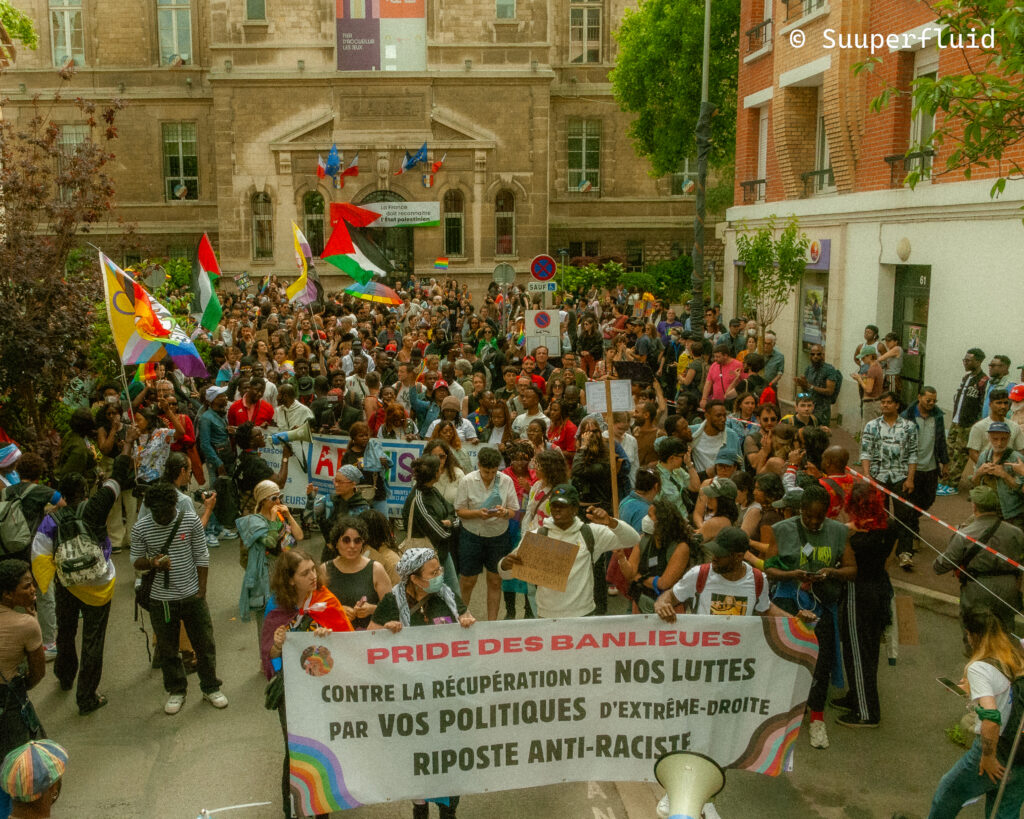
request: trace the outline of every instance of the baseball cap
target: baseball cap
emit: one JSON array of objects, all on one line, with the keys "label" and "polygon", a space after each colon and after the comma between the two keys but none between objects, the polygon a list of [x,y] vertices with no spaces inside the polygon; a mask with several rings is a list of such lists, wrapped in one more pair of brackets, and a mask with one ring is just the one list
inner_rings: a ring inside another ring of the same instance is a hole
[{"label": "baseball cap", "polygon": [[59,744],[48,738],[29,742],[16,748],[6,755],[0,768],[0,787],[14,799],[21,802],[30,802],[40,799],[64,774],[68,758],[67,751]]},{"label": "baseball cap", "polygon": [[549,498],[549,503],[557,503],[569,505],[579,505],[580,501],[578,490],[571,484],[560,484],[553,489]]},{"label": "baseball cap", "polygon": [[313,394],[314,384],[314,379],[310,376],[302,376],[297,381],[297,391],[299,396],[307,396]]},{"label": "baseball cap", "polygon": [[362,343],[361,339],[357,338],[352,341],[351,345],[351,349],[355,350],[358,349],[362,349]]},{"label": "baseball cap", "polygon": [[1018,384],[1011,389],[1009,393],[1010,400],[1014,402],[1020,402],[1024,401],[1024,384]]},{"label": "baseball cap", "polygon": [[717,557],[724,557],[735,554],[745,553],[749,548],[750,543],[748,535],[738,527],[730,526],[722,529],[713,540],[704,544],[705,553]]},{"label": "baseball cap", "polygon": [[715,459],[715,465],[738,465],[740,461],[738,454],[732,449],[728,447],[722,447],[718,452]]},{"label": "baseball cap", "polygon": [[388,342],[385,347],[385,352],[397,352],[397,345],[393,342]]},{"label": "baseball cap", "polygon": [[228,387],[209,386],[205,392],[206,401],[211,403],[218,397],[228,391]]},{"label": "baseball cap", "polygon": [[715,477],[709,484],[701,488],[701,493],[710,498],[719,498],[723,497],[733,499],[737,497],[738,490],[734,482],[726,478]]},{"label": "baseball cap", "polygon": [[799,488],[791,488],[786,491],[783,498],[772,503],[773,508],[780,508],[799,509],[802,503],[803,489]]},{"label": "baseball cap", "polygon": [[986,485],[979,485],[971,489],[969,493],[970,500],[981,510],[990,511],[994,511],[1000,509],[1000,504],[996,490]]},{"label": "baseball cap", "polygon": [[350,464],[342,466],[338,471],[338,474],[358,484],[363,480],[362,472],[356,467]]},{"label": "baseball cap", "polygon": [[988,429],[989,433],[995,432],[999,433],[1001,432],[1005,433],[1009,433],[1010,429],[1008,425],[1004,422],[1000,421],[995,422],[991,423]]},{"label": "baseball cap", "polygon": [[438,379],[433,386],[433,388],[435,391],[442,388],[450,391],[448,383],[442,379]]}]

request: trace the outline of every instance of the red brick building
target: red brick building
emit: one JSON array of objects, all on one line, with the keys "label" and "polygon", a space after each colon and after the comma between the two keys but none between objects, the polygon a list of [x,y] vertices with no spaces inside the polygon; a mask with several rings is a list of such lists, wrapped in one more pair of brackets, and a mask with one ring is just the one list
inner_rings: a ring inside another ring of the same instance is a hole
[{"label": "red brick building", "polygon": [[[1024,336],[1019,319],[1005,300],[984,298],[987,292],[1020,287],[1016,259],[1024,249],[1024,229],[1020,221],[1021,192],[1011,182],[1002,198],[990,199],[991,179],[1007,171],[1007,164],[976,169],[970,182],[958,171],[943,174],[950,142],[935,152],[907,152],[937,126],[932,117],[913,112],[909,92],[915,77],[963,72],[966,57],[978,64],[983,57],[978,48],[938,48],[934,13],[924,3],[907,0],[745,0],[742,9],[738,90],[735,201],[722,231],[726,241],[725,309],[742,310],[743,268],[736,264],[736,233],[759,226],[774,214],[780,222],[795,214],[815,250],[804,281],[792,299],[792,308],[776,324],[789,376],[804,371],[807,347],[819,338],[825,342],[827,359],[847,374],[853,369],[853,351],[867,323],[898,334],[905,349],[914,337],[916,354],[904,357],[903,372],[907,398],[924,382],[937,386],[941,405],[949,407],[962,370],[959,363],[967,346],[1011,356],[1014,368],[1024,363]],[[837,408],[850,428],[858,426],[857,389],[846,388]],[[886,86],[902,90],[878,113],[870,105]],[[984,306],[993,321],[965,321],[964,306]],[[923,179],[913,191],[902,182],[910,170],[921,171]],[[873,56],[878,61],[870,71],[853,71]],[[782,398],[792,396],[792,379],[783,380]]]}]

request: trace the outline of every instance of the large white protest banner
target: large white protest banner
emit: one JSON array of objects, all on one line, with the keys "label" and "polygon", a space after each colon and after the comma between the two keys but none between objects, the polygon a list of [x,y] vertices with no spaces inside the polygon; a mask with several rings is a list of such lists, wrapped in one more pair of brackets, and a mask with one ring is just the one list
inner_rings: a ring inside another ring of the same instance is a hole
[{"label": "large white protest banner", "polygon": [[813,631],[795,619],[723,616],[683,616],[670,626],[653,616],[638,616],[478,623],[466,630],[456,624],[404,629],[397,635],[385,630],[319,637],[305,633],[289,633],[283,654],[293,797],[308,815],[375,803],[417,798],[435,798],[572,781],[653,781],[653,761],[669,752],[687,750],[707,754],[721,765],[773,775],[791,769],[793,744],[800,728],[818,649]]}]

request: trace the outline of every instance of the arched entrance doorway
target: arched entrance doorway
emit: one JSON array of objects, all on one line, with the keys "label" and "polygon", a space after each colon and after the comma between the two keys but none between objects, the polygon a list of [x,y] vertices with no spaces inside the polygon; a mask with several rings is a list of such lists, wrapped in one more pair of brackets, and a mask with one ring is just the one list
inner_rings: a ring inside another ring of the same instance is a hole
[{"label": "arched entrance doorway", "polygon": [[[395,268],[395,276],[404,279],[413,272],[414,249],[413,227],[400,227],[378,228],[371,226],[366,229],[366,234],[380,249]],[[368,194],[359,204],[367,204],[379,202],[405,202],[404,198],[393,192],[385,190],[377,190]]]}]

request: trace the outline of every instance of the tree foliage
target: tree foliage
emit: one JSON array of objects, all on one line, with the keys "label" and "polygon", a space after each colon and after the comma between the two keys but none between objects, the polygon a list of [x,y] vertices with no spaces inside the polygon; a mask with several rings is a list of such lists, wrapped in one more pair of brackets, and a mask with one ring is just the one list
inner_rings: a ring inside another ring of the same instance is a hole
[{"label": "tree foliage", "polygon": [[[880,111],[896,97],[910,94],[914,116],[941,114],[930,137],[924,141],[910,146],[908,153],[947,146],[945,169],[932,168],[931,176],[958,172],[970,180],[973,169],[996,165],[999,173],[990,193],[994,196],[1002,192],[1008,178],[1022,178],[1024,170],[1008,152],[1024,140],[1024,18],[1019,5],[999,0],[939,0],[929,4],[937,16],[934,27],[943,29],[937,40],[944,49],[960,51],[964,58],[956,62],[964,67],[961,72],[915,79],[910,90],[888,86],[872,103],[872,110]],[[912,188],[923,176],[919,168],[909,172],[905,180]],[[858,66],[858,70],[869,70],[878,63],[874,60]],[[991,42],[981,36],[993,31]],[[937,41],[933,31],[930,47]]]},{"label": "tree foliage", "polygon": [[563,292],[574,292],[581,288],[585,292],[594,287],[603,290],[619,284],[628,289],[637,288],[642,292],[650,292],[658,298],[675,303],[688,300],[691,286],[692,260],[689,256],[681,256],[675,259],[660,261],[647,265],[645,271],[626,271],[623,265],[616,261],[608,261],[602,264],[588,263],[578,266],[567,266],[559,269],[559,285]]},{"label": "tree foliage", "polygon": [[809,240],[805,234],[799,232],[799,223],[795,216],[789,220],[777,238],[774,214],[765,226],[753,233],[745,232],[737,236],[737,259],[744,264],[744,273],[747,284],[742,297],[745,309],[752,311],[756,317],[762,333],[772,325],[789,302],[795,288],[804,276]]},{"label": "tree foliage", "polygon": [[88,125],[89,137],[72,148],[61,141],[61,129],[50,117],[54,105],[70,106],[57,98],[49,101],[45,112],[37,98],[30,113],[18,120],[7,118],[0,122],[0,188],[3,192],[3,234],[0,238],[0,348],[0,424],[26,443],[43,439],[48,432],[50,416],[86,350],[101,291],[96,255],[71,253],[83,233],[108,216],[114,202],[114,186],[105,168],[114,156],[108,148],[117,135],[114,122],[122,103],[114,101],[104,107],[79,99],[73,104],[79,113],[74,123]]},{"label": "tree foliage", "polygon": [[33,22],[30,17],[20,10],[16,8],[7,0],[0,0],[0,24],[12,39],[19,41],[26,47],[32,50],[36,49],[38,45],[38,36]]},{"label": "tree foliage", "polygon": [[[617,34],[618,53],[611,77],[616,98],[623,109],[637,115],[630,128],[636,151],[650,160],[655,176],[677,171],[685,158],[695,155],[695,132],[700,103],[704,6],[698,2],[675,2],[671,0],[644,0],[636,11],[627,10]],[[715,0],[712,9],[709,81],[709,99],[718,107],[712,125],[713,135],[710,163],[714,168],[729,163],[734,155],[740,11],[740,0]]]}]

